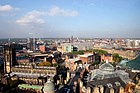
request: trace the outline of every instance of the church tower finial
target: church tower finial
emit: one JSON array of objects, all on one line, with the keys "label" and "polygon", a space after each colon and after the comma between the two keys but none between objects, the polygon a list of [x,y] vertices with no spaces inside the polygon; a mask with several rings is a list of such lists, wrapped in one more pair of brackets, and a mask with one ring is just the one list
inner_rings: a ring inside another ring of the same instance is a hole
[{"label": "church tower finial", "polygon": [[108,59],[106,59],[106,63],[109,63]]}]

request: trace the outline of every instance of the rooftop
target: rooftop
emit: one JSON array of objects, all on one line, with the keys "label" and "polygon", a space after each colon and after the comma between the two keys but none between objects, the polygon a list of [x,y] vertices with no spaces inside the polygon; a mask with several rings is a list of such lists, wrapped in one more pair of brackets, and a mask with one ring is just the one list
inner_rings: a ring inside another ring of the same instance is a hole
[{"label": "rooftop", "polygon": [[109,63],[106,63],[102,64],[99,68],[100,70],[107,71],[114,71],[114,67]]},{"label": "rooftop", "polygon": [[112,86],[115,90],[115,92],[113,93],[119,93],[119,87],[125,87],[125,83],[118,77],[113,77],[115,78],[109,78],[101,80],[96,81],[98,80],[96,80],[88,82],[86,87],[89,87],[94,88],[96,86],[101,86],[101,84],[104,88],[104,93],[109,93],[110,90],[109,90]]},{"label": "rooftop", "polygon": [[9,76],[15,76],[22,77],[31,78],[35,78],[44,77],[44,78],[48,76],[54,76],[54,74],[49,74],[49,75],[38,73],[23,73],[17,72],[13,72],[9,74],[11,75]]},{"label": "rooftop", "polygon": [[134,59],[129,61],[123,61],[118,64],[121,66],[127,68],[136,70],[140,70],[140,55],[138,56]]},{"label": "rooftop", "polygon": [[44,87],[43,86],[35,85],[23,84],[19,84],[18,87],[22,89],[22,88],[31,89],[40,90]]},{"label": "rooftop", "polygon": [[87,53],[89,54],[80,55],[80,57],[86,57],[93,56],[93,54],[91,53]]}]

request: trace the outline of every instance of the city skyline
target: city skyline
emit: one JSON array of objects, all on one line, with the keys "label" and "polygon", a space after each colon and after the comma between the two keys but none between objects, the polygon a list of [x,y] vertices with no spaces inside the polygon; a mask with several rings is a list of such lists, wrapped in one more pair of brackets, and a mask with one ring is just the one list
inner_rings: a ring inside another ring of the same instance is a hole
[{"label": "city skyline", "polygon": [[96,37],[103,38],[139,38],[140,32],[140,26],[139,28],[140,22],[140,10],[139,12],[140,6],[140,1],[138,0],[119,0],[115,1],[111,0],[58,0],[40,0],[36,1],[32,0],[28,1],[28,0],[21,1],[17,0],[1,0],[0,5],[0,38],[24,38],[33,37],[33,35],[29,34],[30,33],[34,33],[34,38],[35,37],[44,37],[42,38],[57,37],[59,38],[64,37],[69,37],[73,35],[73,36],[77,37],[98,38]]}]

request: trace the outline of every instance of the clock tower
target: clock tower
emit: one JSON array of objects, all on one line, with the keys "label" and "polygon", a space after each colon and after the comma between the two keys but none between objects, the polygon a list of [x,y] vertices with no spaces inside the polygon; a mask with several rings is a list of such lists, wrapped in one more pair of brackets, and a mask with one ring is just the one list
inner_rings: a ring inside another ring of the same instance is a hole
[{"label": "clock tower", "polygon": [[10,45],[5,45],[4,48],[4,73],[10,73],[11,72],[11,68],[14,64],[16,61],[16,55],[15,51],[14,46]]}]

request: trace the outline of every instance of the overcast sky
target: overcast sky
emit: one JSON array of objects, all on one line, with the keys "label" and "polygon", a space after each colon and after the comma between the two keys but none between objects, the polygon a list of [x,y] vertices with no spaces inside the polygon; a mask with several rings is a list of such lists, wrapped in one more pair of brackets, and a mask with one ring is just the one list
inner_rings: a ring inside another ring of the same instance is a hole
[{"label": "overcast sky", "polygon": [[[79,37],[100,38],[104,37],[121,38],[125,38],[129,37],[134,38],[139,38],[140,36],[140,0],[0,0],[0,38],[19,38],[38,37],[48,38],[51,37],[57,38],[62,37],[69,37],[72,35],[75,37]],[[30,33],[34,33],[34,35],[32,34]]]}]

